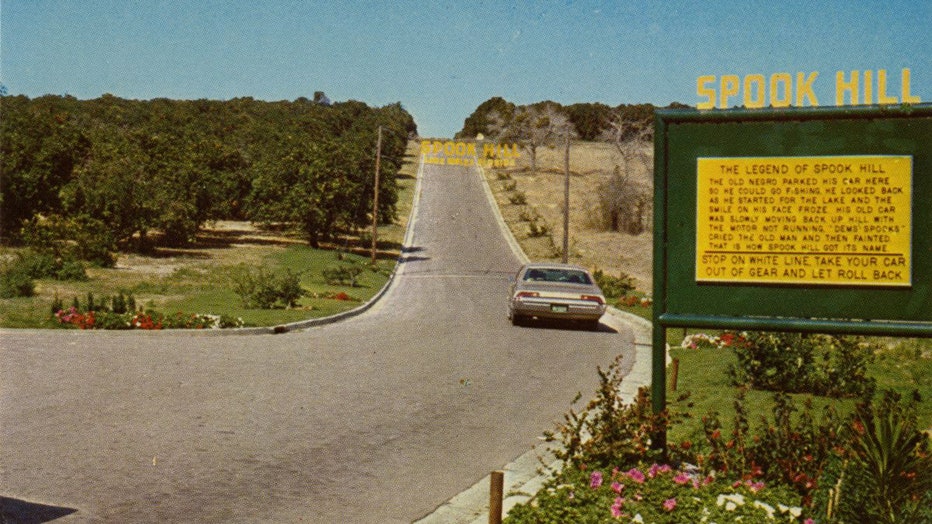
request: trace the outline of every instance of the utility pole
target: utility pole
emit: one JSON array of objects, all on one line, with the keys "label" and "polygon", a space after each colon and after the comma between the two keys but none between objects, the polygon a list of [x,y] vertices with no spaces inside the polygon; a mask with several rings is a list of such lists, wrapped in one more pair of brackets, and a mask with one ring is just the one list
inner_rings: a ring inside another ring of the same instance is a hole
[{"label": "utility pole", "polygon": [[378,215],[380,162],[382,135],[382,126],[378,126],[377,148],[374,183],[373,212],[371,258],[371,263],[375,265],[377,256],[377,233]]},{"label": "utility pole", "polygon": [[569,166],[570,150],[570,130],[568,125],[565,131],[565,144],[564,167],[565,174],[564,209],[563,238],[563,242],[562,263],[568,263],[569,234],[570,190],[570,170]]}]

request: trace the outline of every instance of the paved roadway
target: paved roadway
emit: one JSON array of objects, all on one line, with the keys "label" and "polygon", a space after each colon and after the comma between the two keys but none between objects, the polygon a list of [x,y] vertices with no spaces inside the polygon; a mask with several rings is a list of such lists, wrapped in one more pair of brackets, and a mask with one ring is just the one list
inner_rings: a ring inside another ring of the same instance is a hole
[{"label": "paved roadway", "polygon": [[[633,359],[632,333],[617,333],[603,325],[600,333],[549,327],[513,328],[505,317],[505,282],[519,265],[501,233],[476,171],[467,167],[426,165],[412,239],[395,285],[371,311],[344,322],[282,335],[202,336],[168,332],[156,333],[3,331],[0,337],[0,494],[8,512],[32,509],[65,516],[56,522],[410,522],[430,512],[447,499],[528,450],[561,418],[578,390],[588,395],[597,385],[596,365],[606,365],[620,352]],[[24,506],[20,500],[45,506]]]}]

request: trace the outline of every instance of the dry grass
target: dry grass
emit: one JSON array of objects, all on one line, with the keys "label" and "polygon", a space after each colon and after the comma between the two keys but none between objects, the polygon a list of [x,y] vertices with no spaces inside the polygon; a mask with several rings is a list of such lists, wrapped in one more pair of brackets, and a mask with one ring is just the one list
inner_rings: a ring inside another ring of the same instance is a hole
[{"label": "dry grass", "polygon": [[[599,230],[594,219],[598,212],[598,196],[600,184],[611,174],[616,165],[624,171],[625,163],[612,145],[601,143],[580,142],[572,144],[570,155],[570,261],[591,268],[599,268],[611,274],[626,273],[636,280],[638,289],[649,293],[652,285],[652,236],[649,232],[634,236],[619,232]],[[541,148],[538,152],[536,175],[530,172],[528,155],[523,152],[515,167],[504,169],[487,169],[486,174],[506,221],[531,260],[559,260],[561,256],[563,232],[564,172],[564,149]],[[632,180],[647,184],[651,183],[650,161],[647,165],[629,165],[627,172]],[[530,237],[528,217],[539,217],[537,223],[549,227],[549,235],[542,237]],[[513,205],[508,198],[518,191],[526,195],[527,205]],[[647,160],[652,161],[652,149],[646,145]],[[500,179],[507,174],[509,180]]]}]

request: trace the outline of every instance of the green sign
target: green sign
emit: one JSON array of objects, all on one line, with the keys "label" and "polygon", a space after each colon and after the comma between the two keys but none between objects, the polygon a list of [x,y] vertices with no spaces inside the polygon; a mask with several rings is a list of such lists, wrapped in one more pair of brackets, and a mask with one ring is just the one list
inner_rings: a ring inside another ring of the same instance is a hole
[{"label": "green sign", "polygon": [[658,110],[655,119],[654,322],[652,399],[655,412],[665,409],[665,331],[672,327],[821,332],[897,336],[932,336],[932,104],[794,109]]},{"label": "green sign", "polygon": [[659,325],[787,330],[832,331],[898,335],[932,335],[932,104],[907,107],[823,108],[799,110],[659,111],[655,123],[655,234],[654,312]]}]

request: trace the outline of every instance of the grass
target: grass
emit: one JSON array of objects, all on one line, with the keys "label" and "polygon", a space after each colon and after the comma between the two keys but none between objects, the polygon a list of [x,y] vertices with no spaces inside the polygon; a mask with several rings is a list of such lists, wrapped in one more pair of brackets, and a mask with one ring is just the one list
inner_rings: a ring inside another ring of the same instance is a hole
[{"label": "grass", "polygon": [[[674,346],[670,350],[671,357],[680,360],[676,392],[668,390],[668,401],[672,410],[691,413],[692,417],[672,428],[669,437],[672,442],[687,440],[694,442],[703,440],[701,417],[714,411],[719,413],[726,428],[730,431],[734,413],[733,407],[738,388],[731,386],[726,371],[728,365],[737,361],[731,349],[686,349]],[[876,358],[868,367],[868,375],[877,381],[877,390],[892,389],[906,396],[917,390],[924,400],[918,407],[919,427],[932,429],[932,387],[932,341],[920,339],[894,341],[876,353]],[[751,390],[746,394],[745,403],[753,426],[764,416],[772,418],[773,392]],[[855,404],[855,399],[836,399],[800,394],[793,394],[797,407],[801,408],[807,398],[812,400],[815,415],[820,414],[825,406],[832,405],[840,413],[852,412]],[[683,392],[691,393],[688,401],[693,407],[688,407],[686,402],[676,402],[676,397]],[[668,386],[672,381],[672,372],[668,368]]]},{"label": "grass", "polygon": [[[649,232],[639,235],[601,230],[593,224],[593,217],[598,215],[600,186],[612,172],[615,166],[624,163],[610,144],[592,142],[573,142],[570,154],[570,169],[571,173],[569,261],[593,269],[599,268],[612,275],[624,272],[634,278],[640,291],[649,292],[651,288],[652,260],[652,238]],[[541,148],[538,152],[536,173],[530,173],[528,154],[523,150],[514,167],[507,168],[485,169],[485,174],[506,223],[528,257],[536,261],[558,261],[562,255],[564,184],[564,152],[562,148]],[[630,175],[638,181],[649,183],[650,174],[643,165],[631,164]]]},{"label": "grass", "polygon": [[[0,300],[0,328],[51,328],[59,326],[52,316],[51,305],[57,295],[67,308],[77,296],[83,302],[89,292],[99,299],[121,293],[134,295],[138,304],[167,315],[180,311],[187,314],[223,314],[241,318],[250,326],[270,326],[312,318],[327,316],[351,309],[375,295],[386,283],[399,255],[413,201],[417,170],[417,143],[408,145],[407,160],[397,178],[398,187],[397,220],[392,224],[379,226],[377,261],[375,268],[369,267],[371,243],[370,231],[342,234],[331,244],[315,249],[306,246],[298,234],[291,231],[263,230],[246,223],[216,223],[202,231],[193,245],[183,249],[156,248],[151,255],[120,254],[116,269],[90,268],[87,282],[36,281],[36,295],[32,297]],[[261,310],[245,308],[231,286],[232,275],[243,264],[250,266],[261,266],[274,271],[287,269],[301,274],[301,286],[308,294],[292,309]],[[365,268],[356,287],[327,285],[321,274],[325,268],[340,264],[356,264]],[[359,300],[345,301],[321,298],[326,294],[343,292]]]}]

